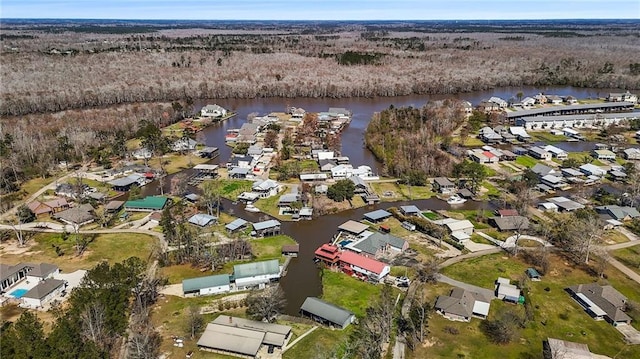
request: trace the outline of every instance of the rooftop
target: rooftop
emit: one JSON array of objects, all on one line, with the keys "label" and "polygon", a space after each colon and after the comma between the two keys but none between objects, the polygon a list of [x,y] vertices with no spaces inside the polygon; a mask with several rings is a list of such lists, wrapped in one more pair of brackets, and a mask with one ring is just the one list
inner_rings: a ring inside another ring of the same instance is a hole
[{"label": "rooftop", "polygon": [[350,317],[354,315],[353,313],[345,309],[315,297],[307,297],[301,307],[302,310],[335,324],[342,325],[349,320]]},{"label": "rooftop", "polygon": [[348,232],[355,234],[359,234],[368,229],[370,227],[369,226],[363,223],[352,220],[349,220],[338,227],[340,230]]},{"label": "rooftop", "polygon": [[270,274],[278,274],[280,271],[279,261],[276,259],[271,260],[256,262],[247,263],[234,265],[233,275],[235,279],[251,277],[259,275]]},{"label": "rooftop", "polygon": [[378,210],[366,213],[364,215],[365,218],[371,220],[376,221],[390,217],[393,215],[389,212],[385,210],[379,209],[381,210]]},{"label": "rooftop", "polygon": [[169,198],[162,196],[148,196],[142,199],[138,200],[125,201],[125,208],[141,209],[160,210],[164,208]]},{"label": "rooftop", "polygon": [[187,279],[183,280],[182,284],[183,292],[187,292],[198,291],[202,289],[207,288],[222,286],[230,284],[230,279],[228,274],[221,274],[219,275],[214,275],[196,278]]}]

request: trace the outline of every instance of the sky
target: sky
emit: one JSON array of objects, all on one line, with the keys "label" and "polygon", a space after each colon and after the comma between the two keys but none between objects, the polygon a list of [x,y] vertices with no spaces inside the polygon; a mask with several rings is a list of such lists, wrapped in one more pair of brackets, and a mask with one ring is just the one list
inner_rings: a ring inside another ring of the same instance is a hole
[{"label": "sky", "polygon": [[427,20],[524,19],[640,19],[640,0],[181,0],[0,0],[0,18],[50,18],[83,19],[173,19],[196,20]]}]

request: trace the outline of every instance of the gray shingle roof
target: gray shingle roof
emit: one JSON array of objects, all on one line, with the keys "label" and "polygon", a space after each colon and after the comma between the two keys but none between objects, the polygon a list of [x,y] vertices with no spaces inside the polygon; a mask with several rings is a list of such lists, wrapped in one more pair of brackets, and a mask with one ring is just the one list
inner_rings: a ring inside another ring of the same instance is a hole
[{"label": "gray shingle roof", "polygon": [[45,297],[52,292],[61,286],[64,285],[64,281],[57,279],[51,278],[44,280],[39,283],[29,291],[23,295],[23,297],[37,299],[41,299]]},{"label": "gray shingle roof", "polygon": [[589,283],[587,284],[581,284],[569,287],[569,290],[576,294],[581,293],[585,296],[605,312],[608,317],[613,321],[627,321],[632,319],[628,315],[621,310],[625,307],[626,297],[609,285],[601,286],[596,283]]},{"label": "gray shingle roof", "polygon": [[300,309],[313,315],[324,319],[332,323],[342,326],[348,321],[350,317],[354,315],[352,312],[327,302],[315,297],[307,297]]},{"label": "gray shingle roof", "polygon": [[378,250],[382,249],[388,245],[395,248],[401,249],[405,246],[406,241],[390,234],[374,233],[357,243],[353,245],[353,247],[370,254],[375,254]]}]

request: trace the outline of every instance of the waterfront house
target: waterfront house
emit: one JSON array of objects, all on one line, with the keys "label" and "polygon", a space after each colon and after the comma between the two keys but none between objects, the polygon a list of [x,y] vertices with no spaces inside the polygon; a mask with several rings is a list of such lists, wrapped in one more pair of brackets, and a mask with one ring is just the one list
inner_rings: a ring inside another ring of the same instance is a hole
[{"label": "waterfront house", "polygon": [[139,200],[130,200],[125,202],[124,206],[125,210],[132,211],[139,211],[146,212],[161,211],[167,205],[169,201],[169,197],[159,196],[148,196],[144,198]]},{"label": "waterfront house", "polygon": [[542,149],[544,150],[550,153],[551,153],[552,157],[556,158],[559,160],[564,160],[568,158],[568,156],[567,152],[555,146],[551,145],[547,145]]},{"label": "waterfront house", "polygon": [[529,229],[529,221],[525,216],[514,215],[516,216],[498,217],[493,217],[489,219],[490,223],[500,231],[523,231]]},{"label": "waterfront house", "polygon": [[444,295],[438,296],[434,307],[437,312],[449,320],[456,321],[470,322],[471,318],[474,317],[482,319],[486,319],[489,313],[490,305],[490,299],[479,293],[469,291],[459,288],[454,288],[448,296]]},{"label": "waterfront house", "polygon": [[227,112],[228,111],[224,108],[216,104],[212,105],[207,105],[202,108],[200,112],[201,117],[219,118],[222,117],[226,116]]},{"label": "waterfront house", "polygon": [[640,158],[640,149],[636,148],[628,148],[623,151],[625,159],[630,160],[639,160]]},{"label": "waterfront house", "polygon": [[533,157],[537,159],[548,161],[552,159],[552,154],[544,149],[540,147],[536,146],[530,148],[528,153]]},{"label": "waterfront house", "polygon": [[403,215],[408,216],[417,216],[419,215],[421,211],[420,210],[417,206],[413,205],[408,205],[406,206],[400,206],[400,210]]},{"label": "waterfront house", "polygon": [[555,95],[548,95],[546,96],[547,100],[547,103],[551,103],[553,105],[560,105],[563,103],[563,99],[559,96]]},{"label": "waterfront house", "polygon": [[182,287],[184,297],[196,296],[211,295],[229,292],[231,289],[230,279],[228,274],[222,274],[218,275],[214,275],[196,278],[186,279],[182,280]]},{"label": "waterfront house", "polygon": [[258,180],[252,184],[252,192],[258,194],[258,198],[267,198],[278,194],[280,188],[279,184],[275,181],[270,179],[264,180]]},{"label": "waterfront house", "polygon": [[568,287],[567,290],[574,300],[584,308],[587,313],[597,320],[605,320],[615,326],[622,324],[630,324],[631,319],[624,311],[626,308],[627,298],[611,286],[609,285],[602,286],[596,283],[591,283],[587,284],[581,284]]},{"label": "waterfront house", "polygon": [[190,151],[192,151],[196,149],[197,143],[196,141],[190,138],[181,138],[174,142],[171,146],[171,150],[175,152]]},{"label": "waterfront house", "polygon": [[364,280],[369,279],[380,281],[390,272],[390,267],[389,265],[371,258],[361,255],[352,251],[342,251],[339,255],[339,263],[341,270],[347,274],[352,275]]},{"label": "waterfront house", "polygon": [[449,194],[454,192],[456,187],[455,184],[445,177],[435,177],[432,185],[434,190],[435,190],[443,194]]},{"label": "waterfront house", "polygon": [[334,167],[338,166],[337,161],[334,159],[322,159],[318,161],[320,170],[322,172],[331,172],[331,171]]},{"label": "waterfront house", "polygon": [[352,220],[349,220],[338,227],[339,230],[357,236],[361,234],[370,227],[366,224]]},{"label": "waterfront house", "polygon": [[634,104],[638,102],[638,98],[637,95],[633,94],[628,91],[627,91],[623,93],[609,93],[607,97],[607,101],[612,102],[629,102],[634,103]]},{"label": "waterfront house", "polygon": [[325,243],[321,246],[314,252],[316,260],[323,263],[329,267],[336,266],[339,261],[340,252],[338,247],[334,245],[328,244]]},{"label": "waterfront house", "polygon": [[263,288],[268,283],[277,281],[280,277],[281,273],[281,268],[277,259],[264,261],[247,263],[234,265],[233,273],[232,277],[238,290],[248,289],[252,287],[258,287]]},{"label": "waterfront house", "polygon": [[616,155],[615,153],[609,150],[603,149],[597,149],[592,151],[592,156],[598,160],[615,161]]},{"label": "waterfront house", "polygon": [[501,110],[500,106],[496,103],[489,101],[482,101],[478,106],[478,110],[483,112],[485,113],[489,113],[499,111]]},{"label": "waterfront house", "polygon": [[225,229],[229,232],[227,233],[233,233],[243,229],[246,228],[249,222],[243,219],[239,218],[238,218],[229,223],[229,224],[225,225]]},{"label": "waterfront house", "polygon": [[394,256],[405,251],[409,246],[408,242],[403,239],[387,233],[376,232],[348,244],[344,248],[348,249],[365,256],[377,257],[384,256]]},{"label": "waterfront house", "polygon": [[489,101],[494,103],[498,105],[500,109],[504,109],[504,108],[508,107],[508,102],[499,97],[494,97],[496,96],[489,98]]},{"label": "waterfront house", "polygon": [[252,235],[262,237],[267,236],[271,236],[280,234],[281,224],[279,221],[271,219],[273,220],[269,220],[258,222],[253,224],[253,230]]},{"label": "waterfront house", "polygon": [[385,210],[380,210],[382,209],[370,212],[364,214],[364,218],[370,222],[375,223],[381,222],[382,221],[392,216],[392,214]]},{"label": "waterfront house", "polygon": [[527,133],[525,127],[517,126],[511,126],[510,128],[509,126],[509,131],[512,135],[516,136],[517,139],[522,142],[527,142],[531,140],[531,136]]},{"label": "waterfront house", "polygon": [[303,317],[308,317],[320,323],[341,329],[344,329],[356,320],[354,313],[318,298],[314,297],[307,297],[301,307],[300,312]]}]

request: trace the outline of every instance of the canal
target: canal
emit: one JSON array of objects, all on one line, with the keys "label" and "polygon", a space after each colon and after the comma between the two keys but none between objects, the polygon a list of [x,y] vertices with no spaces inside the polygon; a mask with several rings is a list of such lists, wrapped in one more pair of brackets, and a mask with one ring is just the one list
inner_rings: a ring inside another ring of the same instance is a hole
[{"label": "canal", "polygon": [[[284,112],[289,106],[300,107],[310,112],[326,111],[330,107],[344,107],[353,113],[351,124],[341,133],[342,147],[342,155],[350,157],[353,166],[364,165],[371,166],[375,172],[380,170],[380,165],[373,156],[364,146],[363,134],[369,121],[374,114],[392,105],[396,107],[407,106],[419,107],[429,100],[452,98],[467,100],[475,105],[493,95],[507,100],[522,91],[525,96],[531,96],[541,92],[546,94],[571,95],[577,98],[593,98],[602,97],[614,90],[561,87],[534,88],[530,87],[514,87],[452,95],[408,96],[388,98],[351,98],[341,99],[281,98],[199,100],[194,105],[196,109],[208,104],[216,103],[237,113],[235,117],[207,128],[199,134],[199,140],[210,146],[219,147],[220,155],[210,163],[226,163],[231,155],[231,149],[225,145],[224,138],[227,130],[241,127],[247,120],[247,116],[252,113],[263,115],[273,112]],[[377,209],[403,205],[411,203],[422,209],[438,210],[451,208],[446,202],[434,199],[406,202],[382,203],[323,216],[310,221],[284,222],[282,228],[283,233],[293,237],[300,245],[300,252],[298,257],[291,260],[286,276],[280,281],[287,300],[286,314],[296,315],[305,298],[309,296],[320,296],[322,292],[319,270],[313,261],[315,249],[332,238],[340,224],[350,219],[361,220],[364,213]],[[243,206],[224,200],[222,209],[232,215],[253,222],[265,220],[269,218],[266,214],[245,212]],[[459,209],[494,209],[494,204],[469,201]],[[582,151],[593,144],[581,143],[562,144],[567,150]],[[157,181],[156,181],[144,187],[143,195],[160,194]],[[165,192],[169,191],[170,177],[165,180]]]}]

